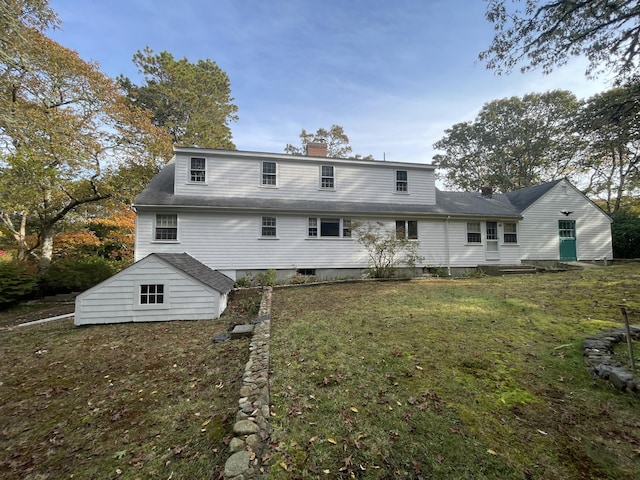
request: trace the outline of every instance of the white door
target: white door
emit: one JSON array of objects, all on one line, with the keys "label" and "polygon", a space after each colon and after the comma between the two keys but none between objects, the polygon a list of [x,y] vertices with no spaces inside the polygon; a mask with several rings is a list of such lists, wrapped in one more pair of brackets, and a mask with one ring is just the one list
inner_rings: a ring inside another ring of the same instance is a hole
[{"label": "white door", "polygon": [[497,222],[492,222],[486,221],[486,260],[500,260],[498,232]]}]

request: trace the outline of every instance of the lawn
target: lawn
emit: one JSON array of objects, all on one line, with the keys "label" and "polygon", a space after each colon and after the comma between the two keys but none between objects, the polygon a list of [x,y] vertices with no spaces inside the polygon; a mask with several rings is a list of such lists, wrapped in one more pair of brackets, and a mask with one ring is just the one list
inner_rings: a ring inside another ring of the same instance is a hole
[{"label": "lawn", "polygon": [[615,391],[612,387],[589,376],[580,351],[583,338],[595,332],[622,324],[619,303],[626,303],[632,323],[640,323],[640,268],[637,264],[579,271],[520,276],[354,283],[277,290],[273,298],[271,382],[272,421],[274,426],[271,478],[552,479],[640,479],[640,395]]},{"label": "lawn", "polygon": [[228,452],[244,365],[248,358],[248,339],[213,344],[212,337],[227,330],[229,322],[243,323],[255,314],[259,295],[232,299],[227,314],[217,321],[175,322],[74,327],[71,318],[27,327],[15,327],[16,319],[32,319],[39,306],[22,307],[0,314],[0,448],[0,470],[4,479],[142,479],[153,478],[190,479],[221,478]]}]

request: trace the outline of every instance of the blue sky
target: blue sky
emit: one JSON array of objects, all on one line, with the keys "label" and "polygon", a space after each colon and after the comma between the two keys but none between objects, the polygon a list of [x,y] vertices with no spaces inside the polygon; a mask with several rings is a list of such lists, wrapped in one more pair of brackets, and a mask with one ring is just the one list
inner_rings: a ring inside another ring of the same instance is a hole
[{"label": "blue sky", "polygon": [[131,60],[134,53],[149,45],[155,52],[168,51],[178,58],[186,57],[191,61],[208,58],[216,62],[230,77],[232,93],[239,110],[239,121],[230,124],[237,149],[281,153],[288,142],[298,145],[301,128],[313,131],[336,124],[344,126],[354,152],[395,161],[432,163],[433,145],[455,123],[474,119],[483,104],[504,97],[561,88],[585,98],[610,87],[602,80],[587,80],[584,75],[585,63],[579,59],[547,76],[537,72],[497,77],[477,60],[478,53],[490,45],[494,27],[484,19],[485,1],[477,0],[181,0],[49,0],[62,22],[61,29],[50,34],[60,44],[77,51],[83,59],[97,61],[104,73],[113,77],[121,73],[135,80],[140,78]]}]

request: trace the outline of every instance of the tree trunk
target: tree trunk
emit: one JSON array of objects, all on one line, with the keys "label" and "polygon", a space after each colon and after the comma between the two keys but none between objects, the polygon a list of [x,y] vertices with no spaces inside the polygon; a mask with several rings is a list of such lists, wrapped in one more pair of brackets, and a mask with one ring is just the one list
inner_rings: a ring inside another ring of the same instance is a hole
[{"label": "tree trunk", "polygon": [[39,265],[39,271],[41,275],[46,273],[50,266],[52,258],[53,252],[54,225],[44,225],[42,230],[41,249],[41,253]]}]

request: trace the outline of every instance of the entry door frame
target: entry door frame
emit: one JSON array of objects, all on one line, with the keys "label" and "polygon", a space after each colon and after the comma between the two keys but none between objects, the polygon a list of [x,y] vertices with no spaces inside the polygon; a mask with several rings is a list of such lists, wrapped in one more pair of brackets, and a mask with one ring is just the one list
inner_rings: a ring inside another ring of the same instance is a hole
[{"label": "entry door frame", "polygon": [[559,261],[577,261],[576,232],[576,221],[569,219],[560,219],[558,222],[559,248]]}]

